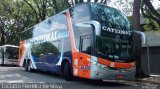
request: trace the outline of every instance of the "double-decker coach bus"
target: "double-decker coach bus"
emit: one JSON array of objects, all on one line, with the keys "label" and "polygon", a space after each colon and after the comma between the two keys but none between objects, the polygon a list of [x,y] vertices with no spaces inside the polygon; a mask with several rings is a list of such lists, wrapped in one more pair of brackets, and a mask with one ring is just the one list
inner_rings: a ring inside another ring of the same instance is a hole
[{"label": "double-decker coach bus", "polygon": [[133,52],[134,50],[132,33],[130,29],[130,25],[125,15],[120,11],[114,8],[100,4],[91,2],[83,3],[80,4],[65,10],[47,19],[27,30],[22,32],[22,36],[20,44],[19,58],[19,62],[20,66],[24,66],[27,71],[31,71],[34,69],[55,72],[64,76],[66,80],[71,80],[72,76],[80,77],[90,79],[104,80],[105,79],[111,80],[122,79],[128,80],[129,79],[134,79],[135,75],[135,62]]}]

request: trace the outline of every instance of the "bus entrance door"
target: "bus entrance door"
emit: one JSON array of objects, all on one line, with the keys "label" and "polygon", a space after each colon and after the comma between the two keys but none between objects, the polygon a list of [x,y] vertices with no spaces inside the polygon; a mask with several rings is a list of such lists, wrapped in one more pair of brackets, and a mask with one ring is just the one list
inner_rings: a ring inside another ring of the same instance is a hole
[{"label": "bus entrance door", "polygon": [[80,77],[86,78],[90,78],[90,62],[91,56],[89,55],[91,52],[91,41],[90,36],[85,36],[81,37],[80,43],[80,47],[79,60],[79,72],[78,72]]}]

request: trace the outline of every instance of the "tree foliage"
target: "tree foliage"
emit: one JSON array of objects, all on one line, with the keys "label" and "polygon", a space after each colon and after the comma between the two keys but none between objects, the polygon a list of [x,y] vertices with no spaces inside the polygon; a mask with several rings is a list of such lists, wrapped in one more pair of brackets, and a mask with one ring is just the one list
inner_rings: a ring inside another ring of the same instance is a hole
[{"label": "tree foliage", "polygon": [[98,3],[107,4],[112,0],[65,0],[66,2],[66,4],[67,2],[69,6],[73,6],[80,3],[85,2],[93,2],[93,1]]},{"label": "tree foliage", "polygon": [[69,7],[65,2],[64,0],[0,0],[0,45],[7,44],[12,44],[19,45],[20,33],[26,29],[33,26],[38,23],[51,16]]},{"label": "tree foliage", "polygon": [[[1,8],[0,17],[0,30],[1,40],[1,44],[8,44],[6,43],[14,44],[18,44],[17,41],[19,41],[19,34],[22,28],[23,30],[25,26],[29,24],[30,24],[30,18],[28,17],[33,16],[28,14],[31,13],[28,9],[28,11],[26,9],[25,3],[24,3],[20,1],[19,2],[10,0],[9,1],[7,0],[2,0],[4,1],[1,0],[0,3],[0,10]],[[24,12],[27,12],[27,13],[26,15]]]},{"label": "tree foliage", "polygon": [[37,23],[44,20],[48,17],[50,17],[50,16],[55,14],[69,7],[64,1],[65,0],[24,0],[24,3],[25,1],[32,10],[35,15],[36,21]]},{"label": "tree foliage", "polygon": [[151,0],[142,0],[141,7],[141,11],[143,15],[147,20],[146,25],[144,27],[145,30],[160,30],[160,11],[155,9],[151,2]]}]

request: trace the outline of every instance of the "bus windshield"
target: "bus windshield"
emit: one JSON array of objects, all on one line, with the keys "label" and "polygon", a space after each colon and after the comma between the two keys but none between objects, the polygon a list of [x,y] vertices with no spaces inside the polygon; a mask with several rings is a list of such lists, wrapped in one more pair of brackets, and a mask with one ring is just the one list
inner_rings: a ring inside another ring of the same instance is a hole
[{"label": "bus windshield", "polygon": [[5,46],[1,46],[0,49],[0,57],[1,59],[3,54],[4,54],[4,58],[7,59],[16,59],[17,60],[18,59],[18,55],[19,49],[17,46],[9,46],[3,45]]},{"label": "bus windshield", "polygon": [[92,18],[100,23],[102,28],[101,29],[101,35],[96,37],[96,52],[98,57],[105,58],[105,59],[120,62],[128,62],[133,61],[132,52],[133,49],[132,40],[133,42],[130,30],[130,25],[128,20],[124,14],[120,11],[116,9],[106,6],[98,4],[91,4],[92,16]]},{"label": "bus windshield", "polygon": [[18,59],[18,55],[19,49],[14,47],[6,47],[6,51],[5,52],[6,58],[11,59]]},{"label": "bus windshield", "polygon": [[96,45],[97,46],[96,49],[97,56],[102,58],[109,59],[113,61],[123,62],[132,61],[132,41],[127,39],[115,39],[110,37],[100,36],[95,37],[97,38]]}]

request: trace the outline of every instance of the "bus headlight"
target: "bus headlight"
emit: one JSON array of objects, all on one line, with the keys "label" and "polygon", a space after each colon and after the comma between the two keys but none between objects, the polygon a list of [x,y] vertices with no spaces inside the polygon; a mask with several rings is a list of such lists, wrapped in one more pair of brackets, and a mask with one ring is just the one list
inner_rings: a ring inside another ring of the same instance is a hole
[{"label": "bus headlight", "polygon": [[124,69],[124,71],[128,71],[135,70],[135,67],[130,67],[132,68],[128,68]]},{"label": "bus headlight", "polygon": [[108,67],[95,61],[93,60],[91,60],[91,63],[95,65],[104,69],[108,68]]}]

